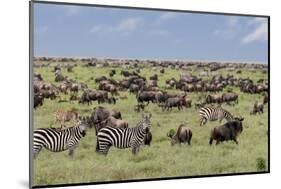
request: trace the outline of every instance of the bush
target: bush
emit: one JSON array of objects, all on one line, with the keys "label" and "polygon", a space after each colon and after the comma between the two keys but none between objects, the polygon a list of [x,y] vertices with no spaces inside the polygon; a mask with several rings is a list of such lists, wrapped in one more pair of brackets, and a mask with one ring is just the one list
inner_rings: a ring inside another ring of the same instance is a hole
[{"label": "bush", "polygon": [[266,169],[266,162],[264,158],[259,157],[259,158],[256,159],[256,166],[258,171],[265,171]]},{"label": "bush", "polygon": [[167,136],[171,138],[171,137],[175,135],[175,130],[174,129],[170,129],[168,133],[167,132]]}]

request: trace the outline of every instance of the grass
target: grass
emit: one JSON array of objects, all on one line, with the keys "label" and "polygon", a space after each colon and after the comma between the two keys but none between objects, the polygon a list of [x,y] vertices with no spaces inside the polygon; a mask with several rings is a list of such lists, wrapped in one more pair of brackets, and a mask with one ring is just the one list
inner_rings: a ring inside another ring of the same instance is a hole
[{"label": "grass", "polygon": [[[137,179],[183,176],[249,172],[264,171],[268,170],[268,113],[266,105],[264,114],[252,116],[249,114],[255,101],[261,99],[261,95],[255,94],[253,95],[241,93],[238,87],[228,87],[224,92],[228,89],[239,94],[239,104],[234,106],[224,105],[222,106],[235,115],[245,116],[243,133],[238,137],[239,145],[230,141],[217,146],[209,146],[208,142],[211,129],[220,124],[217,122],[209,122],[203,127],[199,127],[199,117],[197,112],[194,107],[180,111],[174,108],[171,112],[164,112],[156,104],[151,104],[145,109],[145,113],[151,112],[153,116],[152,119],[152,132],[153,138],[151,146],[142,146],[139,155],[133,156],[130,149],[122,149],[111,148],[107,157],[95,153],[96,138],[94,129],[88,131],[86,137],[81,140],[79,145],[75,151],[74,157],[70,158],[67,151],[58,153],[50,152],[46,150],[42,150],[36,160],[34,160],[34,185],[48,185],[57,184]],[[60,127],[54,124],[54,114],[57,109],[64,109],[68,110],[74,108],[78,110],[79,115],[90,115],[94,107],[99,105],[96,102],[89,106],[66,102],[58,103],[59,99],[53,100],[46,99],[43,105],[34,111],[34,122],[35,128]],[[107,76],[112,67],[98,68],[89,68],[81,66],[77,61],[78,66],[74,68],[72,73],[66,72],[66,69],[62,69],[62,73],[76,80],[87,83],[88,87],[92,89],[97,87],[93,79],[103,75]],[[121,96],[128,95],[128,99],[123,100],[119,99],[116,105],[102,104],[108,108],[113,108],[121,111],[123,119],[128,121],[130,127],[134,127],[141,118],[141,113],[134,112],[134,107],[137,103],[135,97],[127,92],[120,92]],[[186,122],[188,126],[192,129],[193,134],[191,145],[179,145],[171,146],[167,133],[172,129],[176,130],[181,123]],[[178,79],[181,71],[174,69],[165,69],[165,74],[161,74],[159,69],[154,71],[149,67],[145,67],[139,74],[147,78],[155,73],[159,74],[159,80],[158,84],[162,90],[165,85],[165,80],[173,77]],[[228,74],[232,74],[236,77],[249,77],[255,81],[261,78],[267,79],[267,75],[260,72],[253,73],[246,70],[242,70],[242,74],[236,74],[236,72],[229,72],[224,69],[217,72],[224,75]],[[58,85],[54,80],[54,74],[51,67],[34,68],[34,73],[40,73],[44,79]],[[193,103],[199,100],[203,95],[199,93],[188,93],[188,96],[192,98]],[[117,73],[113,78],[120,81],[123,77],[120,74],[121,68],[115,68]],[[61,95],[61,99],[68,99],[70,95]],[[198,74],[200,70],[194,70],[190,71],[194,74]],[[179,93],[179,90],[169,90],[169,92]],[[74,125],[73,121],[67,125]],[[160,123],[160,128],[156,125]]]}]

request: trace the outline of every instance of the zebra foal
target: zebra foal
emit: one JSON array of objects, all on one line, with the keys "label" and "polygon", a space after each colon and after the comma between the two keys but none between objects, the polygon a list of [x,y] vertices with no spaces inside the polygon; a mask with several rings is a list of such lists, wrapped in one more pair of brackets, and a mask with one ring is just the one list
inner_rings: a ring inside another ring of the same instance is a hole
[{"label": "zebra foal", "polygon": [[105,127],[99,130],[98,134],[97,135],[97,139],[96,152],[106,155],[108,152],[111,146],[113,146],[119,148],[132,148],[132,152],[135,156],[139,151],[140,145],[143,144],[145,136],[149,131],[151,126],[151,114],[147,115],[149,116],[144,116],[142,120],[138,123],[136,127],[132,128],[119,128]]}]

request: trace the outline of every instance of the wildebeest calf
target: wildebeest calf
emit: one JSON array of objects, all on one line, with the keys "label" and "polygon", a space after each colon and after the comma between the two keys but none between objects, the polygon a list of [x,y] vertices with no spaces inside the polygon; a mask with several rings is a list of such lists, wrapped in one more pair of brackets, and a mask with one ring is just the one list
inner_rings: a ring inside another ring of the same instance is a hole
[{"label": "wildebeest calf", "polygon": [[213,140],[216,140],[216,144],[218,144],[221,142],[229,140],[233,140],[236,144],[238,144],[237,137],[241,132],[242,134],[243,129],[242,120],[243,122],[244,118],[236,118],[232,121],[230,121],[224,124],[225,125],[218,126],[211,130],[209,144],[212,145]]}]

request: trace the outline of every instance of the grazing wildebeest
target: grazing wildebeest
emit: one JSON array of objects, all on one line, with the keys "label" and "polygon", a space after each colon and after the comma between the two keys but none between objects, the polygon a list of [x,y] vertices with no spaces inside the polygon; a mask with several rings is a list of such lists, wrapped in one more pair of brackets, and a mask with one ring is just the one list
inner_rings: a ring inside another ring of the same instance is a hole
[{"label": "grazing wildebeest", "polygon": [[213,140],[216,140],[216,144],[218,144],[221,142],[229,140],[233,140],[236,144],[238,144],[237,137],[243,130],[242,120],[243,122],[244,118],[243,118],[235,118],[235,119],[224,124],[220,126],[218,126],[211,130],[209,144],[212,145]]},{"label": "grazing wildebeest", "polygon": [[192,137],[192,132],[190,128],[188,128],[185,124],[181,124],[178,129],[174,136],[168,136],[171,137],[171,145],[173,145],[179,143],[188,143],[190,146]]},{"label": "grazing wildebeest", "polygon": [[256,115],[256,113],[260,113],[259,114],[263,113],[263,110],[264,106],[263,102],[258,102],[256,101],[254,105],[253,109],[250,113],[250,115]]},{"label": "grazing wildebeest", "polygon": [[144,140],[144,145],[146,145],[150,146],[152,139],[152,134],[149,130],[145,135]]}]

